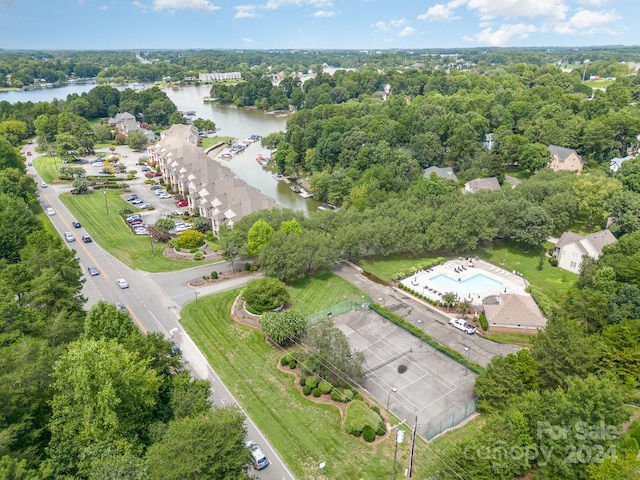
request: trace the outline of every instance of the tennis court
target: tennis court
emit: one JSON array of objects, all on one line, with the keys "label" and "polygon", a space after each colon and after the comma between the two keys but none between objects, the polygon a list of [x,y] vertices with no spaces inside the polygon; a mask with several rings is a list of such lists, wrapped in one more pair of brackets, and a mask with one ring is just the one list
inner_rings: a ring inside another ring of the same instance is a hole
[{"label": "tennis court", "polygon": [[418,418],[418,434],[426,438],[426,433],[430,426],[435,425],[449,417],[469,403],[474,397],[473,389],[475,374],[466,368],[370,310],[345,313],[333,321],[345,334],[352,348],[363,352],[366,359],[365,367],[366,375],[361,384],[383,407],[411,425]]}]

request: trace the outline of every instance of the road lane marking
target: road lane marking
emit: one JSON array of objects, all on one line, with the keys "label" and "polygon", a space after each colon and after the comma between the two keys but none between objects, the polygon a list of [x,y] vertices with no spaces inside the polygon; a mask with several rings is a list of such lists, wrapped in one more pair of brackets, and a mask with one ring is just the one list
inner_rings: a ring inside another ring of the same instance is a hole
[{"label": "road lane marking", "polygon": [[140,329],[144,334],[147,334],[148,332],[147,330],[140,321],[133,311],[130,310],[128,306],[127,305],[127,309],[128,309],[131,316]]},{"label": "road lane marking", "polygon": [[[108,274],[104,273],[104,269],[100,267],[94,256],[91,254],[84,243],[84,242],[80,243],[76,238],[76,242],[79,242],[78,245],[83,248],[83,249],[93,262],[93,265],[97,267],[101,272],[104,276],[104,278],[109,279]],[[67,223],[64,218],[60,217],[60,218],[63,223],[67,228],[73,234],[71,227]],[[52,203],[46,195],[42,195],[50,205]],[[70,242],[66,242],[69,244],[69,248],[71,248]],[[58,212],[54,209],[57,215]]]},{"label": "road lane marking", "polygon": [[150,310],[149,313],[160,327],[167,337],[169,337],[171,336],[157,318]]}]

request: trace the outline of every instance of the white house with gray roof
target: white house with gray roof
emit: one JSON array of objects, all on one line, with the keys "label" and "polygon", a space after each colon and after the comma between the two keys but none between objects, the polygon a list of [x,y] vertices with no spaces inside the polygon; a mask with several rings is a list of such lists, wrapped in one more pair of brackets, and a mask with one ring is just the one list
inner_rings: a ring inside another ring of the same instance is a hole
[{"label": "white house with gray roof", "polygon": [[159,164],[165,182],[171,184],[172,189],[189,201],[188,209],[192,213],[197,212],[202,216],[211,219],[213,234],[218,235],[221,224],[226,224],[231,228],[240,219],[248,214],[259,210],[277,207],[275,201],[239,178],[226,166],[207,156],[203,150],[198,147],[198,129],[191,125],[175,124],[161,134],[161,139],[148,149],[150,162]]},{"label": "white house with gray roof", "polygon": [[622,157],[615,157],[610,160],[610,171],[614,173],[618,171],[621,167],[623,163],[629,160],[636,158],[637,157],[633,156],[629,155],[630,156]]},{"label": "white house with gray roof", "polygon": [[466,182],[462,191],[464,193],[475,193],[481,190],[496,190],[500,188],[500,185],[497,177],[489,177],[487,178],[477,178]]},{"label": "white house with gray roof", "polygon": [[585,236],[572,232],[565,232],[555,245],[554,254],[558,262],[558,267],[579,275],[583,257],[588,256],[597,260],[601,255],[604,247],[617,241],[614,235],[607,229]]}]

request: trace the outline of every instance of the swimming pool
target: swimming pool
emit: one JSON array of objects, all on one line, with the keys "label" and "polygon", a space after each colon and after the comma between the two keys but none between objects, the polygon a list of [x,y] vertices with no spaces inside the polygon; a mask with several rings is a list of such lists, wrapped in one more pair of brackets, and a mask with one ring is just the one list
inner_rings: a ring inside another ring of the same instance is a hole
[{"label": "swimming pool", "polygon": [[438,286],[438,290],[442,293],[449,292],[454,292],[461,297],[467,297],[470,295],[478,295],[500,286],[502,283],[483,274],[477,274],[464,280],[459,281],[444,274],[439,274],[429,279]]}]

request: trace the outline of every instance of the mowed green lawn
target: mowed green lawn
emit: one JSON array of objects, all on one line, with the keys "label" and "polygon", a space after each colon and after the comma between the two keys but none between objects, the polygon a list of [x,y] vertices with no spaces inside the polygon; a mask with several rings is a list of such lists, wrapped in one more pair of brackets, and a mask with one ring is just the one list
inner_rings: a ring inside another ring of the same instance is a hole
[{"label": "mowed green lawn", "polygon": [[[392,478],[394,440],[390,436],[373,445],[346,434],[342,429],[340,413],[336,407],[314,403],[299,393],[294,386],[294,376],[278,370],[277,365],[283,353],[265,342],[263,334],[259,331],[233,322],[229,315],[232,303],[240,290],[236,290],[200,299],[187,305],[182,311],[182,324],[243,408],[277,450],[297,478],[302,479],[373,479]],[[406,439],[398,451],[398,478],[402,477],[409,455],[409,443]],[[292,293],[293,307],[303,311],[308,307],[297,304],[305,298],[314,303],[315,293],[307,297]],[[331,287],[326,291],[327,303],[335,304],[343,297]],[[419,442],[417,449],[421,458],[427,459],[426,444]],[[324,476],[320,476],[318,468],[319,462],[326,462]],[[319,290],[314,278],[310,283],[312,290]],[[416,478],[420,478],[421,467],[416,464]],[[323,303],[315,300],[316,306]]]},{"label": "mowed green lawn", "polygon": [[[123,207],[132,208],[121,196],[121,190],[103,190],[84,195],[61,195],[61,200],[83,227],[100,246],[124,263],[135,269],[151,272],[173,271],[213,262],[202,261],[197,263],[170,259],[162,255],[163,245],[154,242],[155,255],[152,255],[152,244],[149,236],[138,236],[133,233],[118,213]],[[106,191],[106,206],[104,193]],[[107,215],[107,205],[109,211]]]},{"label": "mowed green lawn", "polygon": [[358,261],[358,265],[368,272],[385,281],[390,281],[397,272],[407,271],[417,266],[440,257],[436,255],[432,256],[420,256],[420,257],[398,254],[384,257],[374,257],[364,258]]},{"label": "mowed green lawn", "polygon": [[307,276],[300,280],[293,282],[289,290],[291,302],[295,309],[306,316],[312,313],[322,311],[336,304],[349,300],[360,300],[364,297],[368,299],[365,293],[340,277],[330,273],[326,273],[312,276]]},{"label": "mowed green lawn", "polygon": [[32,160],[35,167],[38,173],[45,182],[50,184],[57,183],[71,183],[67,181],[61,181],[59,178],[60,173],[59,168],[64,165],[59,157],[45,156],[41,156]]},{"label": "mowed green lawn", "polygon": [[220,142],[227,141],[233,141],[234,137],[224,136],[217,136],[215,137],[210,137],[202,138],[201,141],[201,147],[204,151],[205,150],[215,144]]}]

